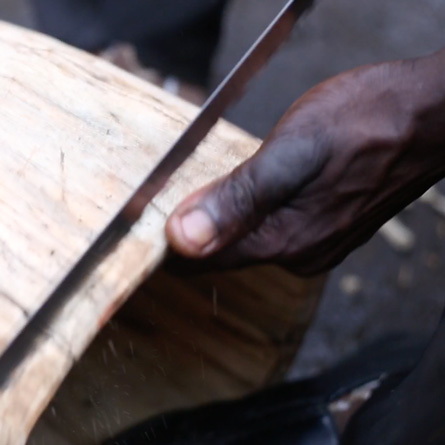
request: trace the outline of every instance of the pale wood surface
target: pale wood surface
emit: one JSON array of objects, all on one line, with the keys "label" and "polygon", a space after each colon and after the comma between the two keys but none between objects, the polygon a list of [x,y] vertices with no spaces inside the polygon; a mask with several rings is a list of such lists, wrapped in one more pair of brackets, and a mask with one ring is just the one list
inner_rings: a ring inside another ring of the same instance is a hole
[{"label": "pale wood surface", "polygon": [[[0,352],[4,350],[24,325],[28,317],[37,310],[74,261],[103,227],[197,112],[196,108],[96,58],[41,35],[6,24],[0,24],[0,144],[2,148],[0,202]],[[16,371],[7,387],[0,391],[0,441],[3,445],[23,443],[37,418],[72,365],[102,326],[147,274],[160,262],[166,247],[163,231],[166,216],[183,197],[197,187],[228,171],[257,149],[260,142],[226,122],[221,122],[170,184],[181,184],[167,188],[147,210],[142,219],[116,250],[84,284],[82,289],[70,300],[39,341],[39,346]]]},{"label": "pale wood surface", "polygon": [[174,409],[189,407],[216,400],[237,398],[277,381],[283,377],[296,353],[316,308],[323,280],[302,280],[283,270],[268,266],[233,272],[207,274],[203,276],[176,277],[162,270],[158,271],[140,288],[101,332],[65,381],[30,437],[29,445],[97,445],[107,438],[150,416]]},{"label": "pale wood surface", "polygon": [[[196,108],[92,56],[30,31],[0,23],[0,144],[1,148],[0,227],[0,354],[6,349],[75,261],[115,213],[148,172],[158,161],[197,112]],[[204,142],[147,210],[131,232],[88,278],[37,339],[37,346],[16,369],[7,385],[0,389],[0,444],[5,445],[20,445],[26,442],[29,433],[74,363],[78,361],[91,341],[128,297],[159,264],[165,252],[164,224],[167,216],[182,198],[200,186],[229,171],[255,152],[261,142],[226,122],[220,122]],[[273,304],[254,304],[249,315],[249,304],[242,302],[230,308],[226,321],[248,330],[247,338],[256,337],[260,345],[254,353],[270,357],[259,366],[260,360],[247,360],[242,356],[248,348],[222,329],[210,328],[209,335],[200,335],[204,355],[217,349],[216,335],[233,345],[226,350],[240,382],[247,369],[251,378],[234,391],[236,380],[224,371],[216,375],[222,394],[240,394],[253,385],[259,385],[279,362],[277,352],[270,345],[279,338],[284,339],[291,319],[299,311],[275,309]],[[190,328],[184,318],[191,310],[184,304],[172,310],[175,300],[165,297],[161,312],[188,332]],[[262,320],[260,326],[245,324],[241,318]],[[195,300],[192,313],[200,313],[205,309]],[[180,387],[183,373],[178,372],[174,379]],[[233,281],[242,287],[244,278],[235,276]],[[154,403],[156,410],[164,406],[160,401]],[[187,291],[180,285],[178,293]],[[269,311],[278,317],[268,317]]]}]

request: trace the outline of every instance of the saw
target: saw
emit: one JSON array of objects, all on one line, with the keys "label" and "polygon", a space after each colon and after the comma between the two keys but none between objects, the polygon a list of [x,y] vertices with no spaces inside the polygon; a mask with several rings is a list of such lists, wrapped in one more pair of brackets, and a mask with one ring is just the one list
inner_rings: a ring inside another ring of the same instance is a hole
[{"label": "saw", "polygon": [[314,0],[290,0],[258,39],[209,98],[195,119],[180,136],[160,162],[151,170],[138,188],[84,253],[61,282],[54,288],[47,300],[31,318],[23,329],[0,358],[0,385],[5,385],[16,367],[33,347],[38,337],[45,334],[45,328],[78,287],[113,249],[139,219],[145,208],[164,187],[171,176],[193,152],[210,131],[229,106],[242,97],[248,83],[265,64],[289,36],[295,24],[305,11],[312,6]]}]

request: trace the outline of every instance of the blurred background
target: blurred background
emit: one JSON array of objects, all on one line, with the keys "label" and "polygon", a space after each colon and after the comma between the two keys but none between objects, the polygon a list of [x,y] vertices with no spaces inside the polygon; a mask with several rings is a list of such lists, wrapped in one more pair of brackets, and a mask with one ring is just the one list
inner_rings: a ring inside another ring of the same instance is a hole
[{"label": "blurred background", "polygon": [[[388,332],[401,331],[415,331],[432,332],[441,313],[444,301],[443,294],[445,287],[445,219],[440,200],[435,197],[433,207],[425,202],[416,202],[398,217],[408,241],[401,247],[396,247],[380,234],[354,253],[332,272],[315,321],[307,335],[302,349],[290,373],[290,377],[305,375],[325,367],[363,343]],[[320,0],[314,9],[298,26],[291,41],[274,59],[249,90],[244,100],[226,115],[229,120],[260,137],[266,135],[291,103],[309,88],[328,77],[361,64],[421,55],[434,51],[445,45],[445,3],[441,0],[330,0]],[[212,84],[216,85],[251,44],[284,4],[286,0],[233,0],[225,17],[223,38],[214,64]],[[25,0],[0,0],[0,19],[33,27],[33,17]]]}]

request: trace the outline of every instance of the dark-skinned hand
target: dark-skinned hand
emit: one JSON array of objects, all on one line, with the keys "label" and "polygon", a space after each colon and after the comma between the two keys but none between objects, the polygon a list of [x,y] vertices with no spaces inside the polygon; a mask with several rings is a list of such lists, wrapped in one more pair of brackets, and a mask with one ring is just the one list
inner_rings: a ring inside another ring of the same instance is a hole
[{"label": "dark-skinned hand", "polygon": [[317,86],[295,102],[264,142],[257,154],[227,176],[198,191],[183,201],[167,221],[166,232],[171,245],[180,255],[198,260],[204,258],[209,266],[225,268],[264,262],[285,263],[299,274],[312,274],[328,269],[337,264],[354,249],[366,241],[390,218],[445,175],[445,55],[443,51],[427,57],[361,67],[333,78]]}]

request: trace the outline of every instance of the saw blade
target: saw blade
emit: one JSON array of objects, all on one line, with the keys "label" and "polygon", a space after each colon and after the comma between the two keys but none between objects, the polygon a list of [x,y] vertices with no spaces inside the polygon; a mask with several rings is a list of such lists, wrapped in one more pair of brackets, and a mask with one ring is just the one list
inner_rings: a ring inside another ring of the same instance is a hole
[{"label": "saw blade", "polygon": [[35,345],[41,336],[50,335],[47,328],[53,318],[72,295],[102,261],[117,245],[139,219],[145,208],[163,188],[171,176],[193,152],[209,132],[228,107],[243,95],[246,85],[288,38],[295,24],[304,12],[312,6],[314,0],[290,0],[278,15],[204,104],[198,115],[177,140],[168,152],[149,174],[117,214],[97,237],[74,265],[62,281],[58,283],[45,302],[35,314],[30,317],[26,325],[11,343],[0,358],[0,387],[6,383],[14,370]]}]

